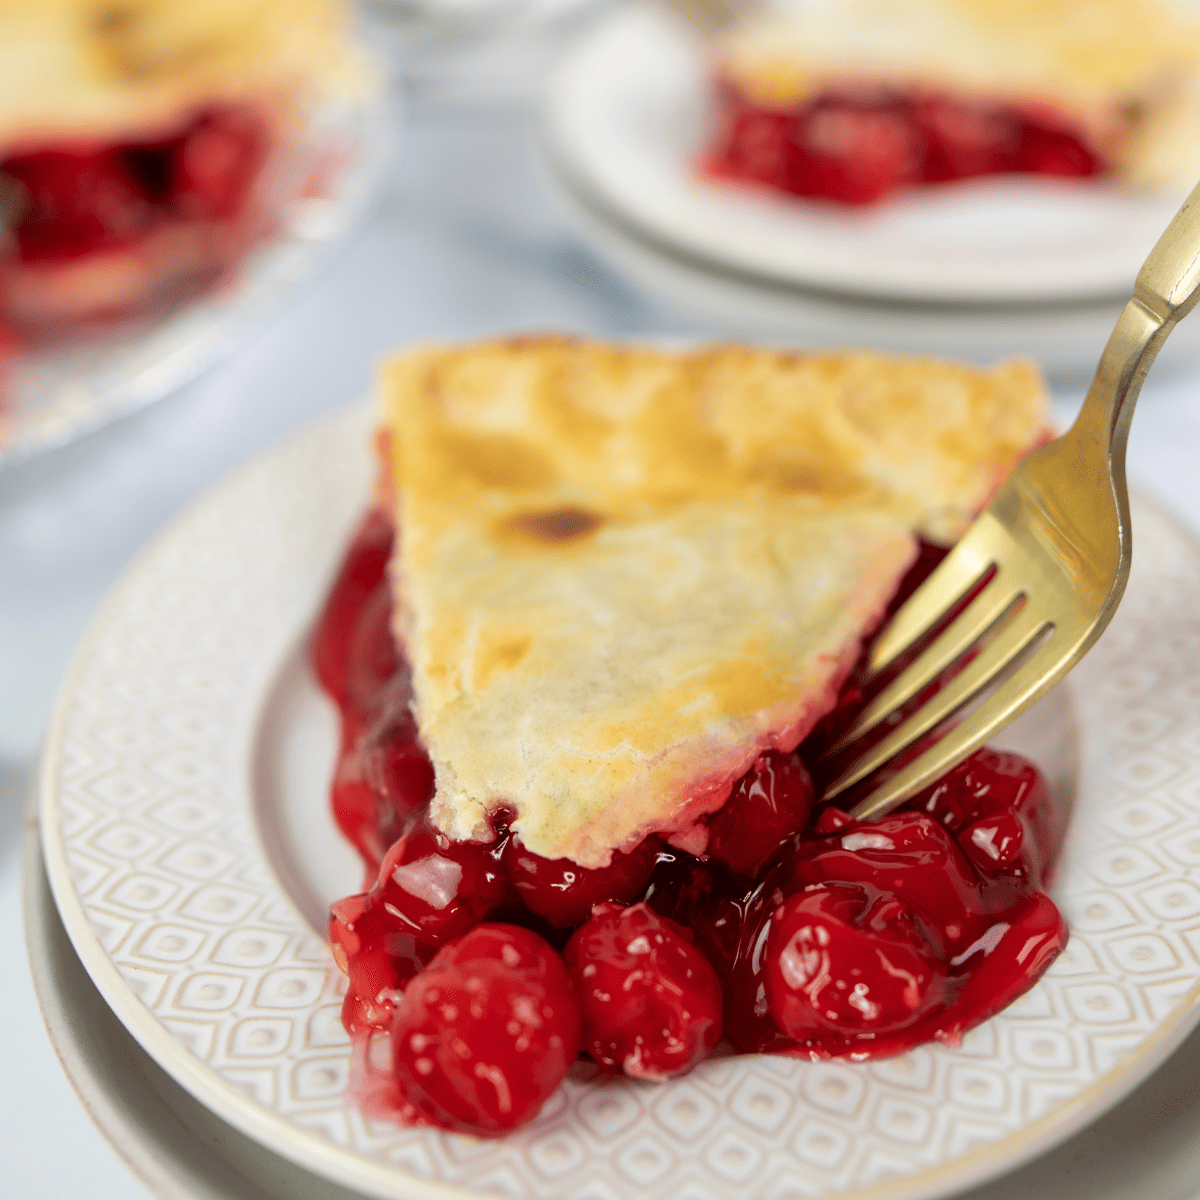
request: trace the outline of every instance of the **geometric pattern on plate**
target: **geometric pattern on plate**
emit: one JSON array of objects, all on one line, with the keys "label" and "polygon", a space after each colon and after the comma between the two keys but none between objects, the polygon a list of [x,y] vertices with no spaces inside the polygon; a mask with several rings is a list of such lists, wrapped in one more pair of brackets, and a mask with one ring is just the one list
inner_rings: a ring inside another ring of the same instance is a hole
[{"label": "geometric pattern on plate", "polygon": [[[180,1082],[232,1124],[306,1166],[378,1196],[486,1195],[607,1200],[637,1192],[655,1200],[780,1199],[875,1189],[878,1196],[939,1196],[1001,1171],[1065,1136],[1127,1091],[1179,1042],[1194,1021],[1200,976],[1200,553],[1186,535],[1147,503],[1136,503],[1137,558],[1124,603],[1103,640],[1070,678],[1079,728],[1079,791],[1073,824],[1051,892],[1072,927],[1071,945],[1030,994],[968,1035],[957,1051],[934,1045],[867,1066],[749,1056],[708,1061],[687,1077],[658,1087],[624,1079],[598,1085],[569,1080],[536,1122],[499,1142],[371,1124],[342,1102],[350,1052],[339,1019],[340,977],[273,866],[258,819],[251,766],[262,711],[281,665],[306,633],[369,480],[366,418],[356,413],[277,450],[201,503],[140,557],[104,607],[71,669],[47,743],[42,780],[43,839],[55,897],[74,945],[104,996],[141,1044]],[[1053,703],[1035,724],[1054,726]]]}]

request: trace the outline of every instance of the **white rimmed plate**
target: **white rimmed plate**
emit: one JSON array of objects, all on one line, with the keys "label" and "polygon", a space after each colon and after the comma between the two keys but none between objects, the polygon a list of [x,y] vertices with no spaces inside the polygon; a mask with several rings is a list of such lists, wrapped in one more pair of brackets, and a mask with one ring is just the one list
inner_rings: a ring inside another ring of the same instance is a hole
[{"label": "white rimmed plate", "polygon": [[[1071,387],[1089,380],[1127,299],[1069,305],[943,306],[842,296],[767,281],[741,272],[722,270],[664,246],[587,201],[560,175],[556,180],[563,208],[577,231],[599,256],[643,287],[670,311],[684,312],[695,327],[726,339],[734,336],[776,340],[805,347],[865,346],[899,353],[943,355],[988,365],[1005,356],[1032,356],[1047,374]],[[1200,359],[1200,324],[1183,323],[1166,343],[1155,365],[1161,371],[1181,368]]]},{"label": "white rimmed plate", "polygon": [[[61,1063],[90,1117],[152,1193],[162,1200],[362,1200],[362,1193],[342,1188],[283,1159],[243,1135],[201,1105],[151,1060],[107,1007],[81,965],[62,926],[44,873],[37,821],[26,826],[23,871],[26,938],[32,974],[48,1032]],[[1135,1190],[1142,1200],[1197,1200],[1200,1175],[1200,1100],[1194,1082],[1200,1066],[1200,1030],[1196,1030],[1148,1080],[1086,1130],[1021,1169],[971,1192],[968,1200],[1126,1200]]]},{"label": "white rimmed plate", "polygon": [[307,161],[329,165],[313,193],[295,197],[283,207],[277,233],[251,251],[223,281],[162,320],[121,325],[102,335],[20,357],[6,372],[0,415],[0,469],[63,445],[172,394],[227,357],[258,330],[268,315],[307,281],[354,230],[378,193],[398,135],[398,108],[394,99],[374,90],[356,98],[326,102],[314,112],[302,149]]},{"label": "white rimmed plate", "polygon": [[1077,785],[1076,813],[1053,891],[1072,927],[1072,947],[1028,996],[968,1036],[960,1050],[927,1046],[901,1058],[861,1067],[752,1056],[708,1062],[687,1078],[659,1087],[621,1080],[601,1086],[568,1081],[533,1125],[499,1142],[371,1124],[343,1102],[349,1054],[338,1019],[339,983],[318,932],[328,896],[355,888],[359,867],[332,833],[324,799],[335,726],[304,672],[303,641],[349,530],[371,490],[367,419],[359,412],[316,430],[263,459],[193,509],[142,555],[107,602],[72,667],[49,735],[40,785],[44,851],[56,902],[78,955],[113,1011],[158,1064],[210,1110],[265,1146],[345,1186],[386,1197],[466,1197],[486,1193],[599,1200],[635,1192],[659,1200],[867,1193],[892,1199],[942,1195],[1010,1168],[1075,1130],[1120,1098],[1167,1056],[1195,1023],[1200,984],[1200,559],[1192,541],[1149,505],[1137,505],[1135,575],[1114,626],[1072,678],[1073,709],[1062,691],[1038,709],[1018,736],[1062,789]]},{"label": "white rimmed plate", "polygon": [[679,253],[779,282],[865,296],[975,303],[1079,300],[1128,296],[1139,266],[1187,193],[1139,196],[1107,184],[1015,177],[985,179],[907,193],[865,210],[794,200],[700,179],[694,167],[709,121],[709,92],[703,51],[680,27],[646,6],[630,6],[586,33],[562,61],[547,90],[542,113],[545,144],[556,163],[593,202]]}]

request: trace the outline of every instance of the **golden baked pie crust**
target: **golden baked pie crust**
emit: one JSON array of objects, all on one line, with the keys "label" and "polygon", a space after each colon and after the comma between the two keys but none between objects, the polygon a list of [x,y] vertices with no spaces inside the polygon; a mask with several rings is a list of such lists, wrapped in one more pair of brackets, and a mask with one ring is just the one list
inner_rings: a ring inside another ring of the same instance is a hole
[{"label": "golden baked pie crust", "polygon": [[351,89],[361,84],[361,66],[347,43],[344,6],[336,0],[0,0],[0,149],[12,152],[66,138],[118,141],[168,128],[201,105],[263,95],[270,98],[316,89]]},{"label": "golden baked pie crust", "polygon": [[727,345],[681,354],[547,338],[414,351],[385,366],[381,399],[391,443],[398,547],[393,563],[398,633],[413,667],[415,714],[438,778],[432,816],[452,838],[487,837],[489,808],[511,806],[523,841],[533,852],[597,867],[653,830],[702,851],[702,815],[721,806],[735,780],[768,748],[792,749],[833,704],[838,686],[915,554],[915,533],[953,539],[1045,426],[1043,387],[1033,367],[1016,361],[985,371],[934,360],[904,360],[866,354],[799,355]]}]

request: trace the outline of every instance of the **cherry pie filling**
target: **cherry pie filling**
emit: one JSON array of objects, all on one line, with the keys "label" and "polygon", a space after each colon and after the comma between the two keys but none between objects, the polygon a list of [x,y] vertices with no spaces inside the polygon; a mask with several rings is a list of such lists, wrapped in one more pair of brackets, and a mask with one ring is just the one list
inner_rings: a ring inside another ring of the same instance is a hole
[{"label": "cherry pie filling", "polygon": [[[212,235],[238,222],[248,209],[252,190],[271,149],[266,119],[251,105],[212,105],[193,114],[178,127],[152,139],[115,143],[67,142],[22,148],[0,159],[0,233],[8,232],[0,244],[0,299],[7,280],[40,268],[48,272],[94,257],[144,249],[152,237],[174,226]],[[213,257],[215,247],[209,246],[205,257]]]},{"label": "cherry pie filling", "polygon": [[[406,1122],[496,1136],[532,1118],[581,1054],[601,1070],[661,1081],[691,1069],[724,1037],[738,1051],[861,1060],[896,1054],[933,1039],[951,1044],[1032,986],[1067,943],[1066,924],[1039,884],[1058,835],[1048,791],[1036,767],[1016,755],[981,750],[891,816],[863,826],[835,807],[820,804],[806,760],[855,699],[857,670],[843,687],[843,704],[793,753],[766,752],[738,784],[725,807],[710,816],[707,854],[697,858],[650,837],[600,871],[526,851],[505,808],[493,812],[491,842],[450,842],[427,818],[435,780],[410,711],[409,673],[390,632],[391,592],[386,573],[394,532],[386,514],[372,511],[353,539],[314,633],[312,655],[319,682],[341,711],[342,740],[332,788],[333,815],[366,866],[365,891],[334,903],[329,928],[334,957],[349,979],[342,1022],[359,1046],[390,1033],[390,1077],[383,1108]],[[936,565],[942,551],[925,545],[894,606]]]},{"label": "cherry pie filling", "polygon": [[718,135],[701,168],[712,176],[755,184],[800,197],[822,198],[852,205],[868,204],[904,187],[996,174],[1014,173],[1089,178],[1107,170],[1105,158],[1068,116],[1045,104],[977,101],[939,92],[890,89],[828,91],[797,108],[777,108],[754,102],[732,83],[720,83],[717,90]]}]

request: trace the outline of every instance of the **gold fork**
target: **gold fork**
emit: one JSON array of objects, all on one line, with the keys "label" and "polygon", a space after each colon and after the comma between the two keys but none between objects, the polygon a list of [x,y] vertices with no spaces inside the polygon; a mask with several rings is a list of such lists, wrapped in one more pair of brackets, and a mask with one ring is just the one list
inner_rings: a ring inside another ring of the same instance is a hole
[{"label": "gold fork", "polygon": [[[860,821],[881,817],[949,770],[1017,717],[1075,665],[1108,626],[1125,589],[1131,564],[1131,532],[1125,464],[1128,431],[1141,385],[1166,337],[1200,298],[1200,185],[1196,186],[1139,271],[1134,292],[1111,334],[1077,419],[1066,434],[1032,453],[1020,464],[945,559],[896,614],[871,649],[866,683],[885,680],[907,658],[913,658],[863,710],[854,725],[824,755],[842,768],[824,792],[827,798],[856,789],[886,765],[883,781],[851,811]],[[921,704],[922,694],[940,681],[944,685]]]}]

